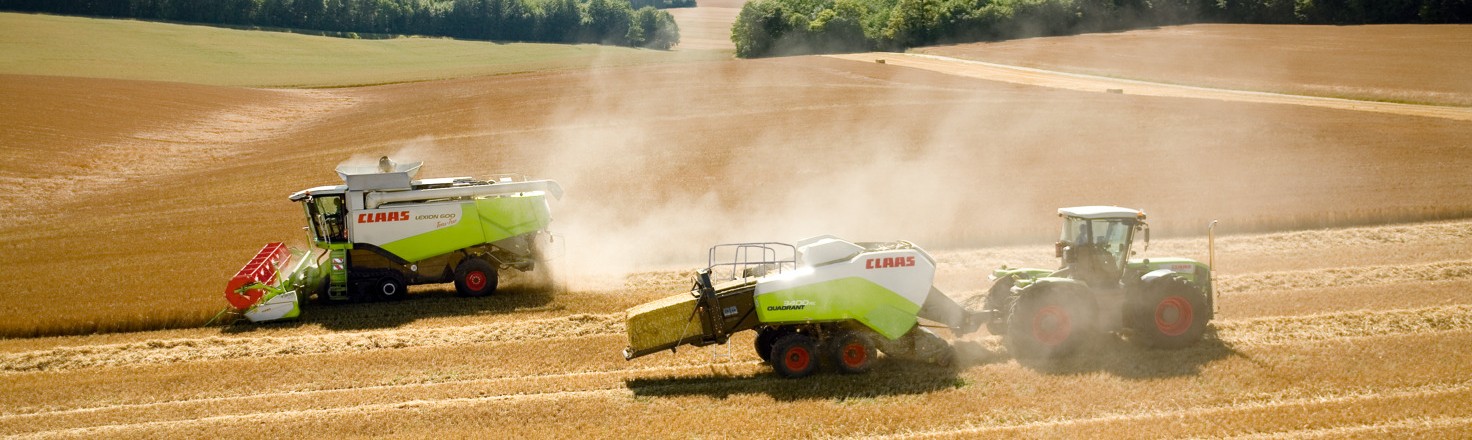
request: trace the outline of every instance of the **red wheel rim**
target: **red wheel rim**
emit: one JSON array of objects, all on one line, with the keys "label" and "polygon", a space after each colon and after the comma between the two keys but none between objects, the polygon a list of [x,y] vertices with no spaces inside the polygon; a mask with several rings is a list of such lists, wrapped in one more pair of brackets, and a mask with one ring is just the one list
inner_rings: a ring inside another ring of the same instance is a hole
[{"label": "red wheel rim", "polygon": [[467,273],[465,277],[466,287],[473,291],[479,291],[485,288],[487,283],[487,276],[481,271],[475,270]]},{"label": "red wheel rim", "polygon": [[1164,299],[1158,304],[1155,313],[1155,322],[1158,330],[1163,334],[1170,336],[1178,336],[1183,334],[1191,327],[1193,320],[1193,310],[1189,301],[1179,296],[1172,296]]},{"label": "red wheel rim", "polygon": [[1066,340],[1071,333],[1071,321],[1066,310],[1056,305],[1049,305],[1037,310],[1032,321],[1032,330],[1035,338],[1040,342],[1049,346],[1055,346]]},{"label": "red wheel rim", "polygon": [[799,372],[806,369],[809,365],[811,361],[810,354],[806,348],[800,347],[791,347],[787,352],[783,359],[785,367],[790,371],[795,372]]},{"label": "red wheel rim", "polygon": [[861,343],[855,342],[844,345],[842,353],[842,360],[845,365],[849,367],[857,367],[862,366],[867,359],[867,348]]}]

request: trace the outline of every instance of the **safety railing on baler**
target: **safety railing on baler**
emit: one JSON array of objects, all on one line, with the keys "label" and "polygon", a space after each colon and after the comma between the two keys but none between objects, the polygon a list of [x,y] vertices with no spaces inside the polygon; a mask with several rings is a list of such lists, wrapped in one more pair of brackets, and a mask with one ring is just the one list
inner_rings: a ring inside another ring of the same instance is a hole
[{"label": "safety railing on baler", "polygon": [[[710,275],[712,282],[731,281],[749,277],[758,277],[796,269],[796,247],[790,244],[777,242],[753,242],[749,243],[732,243],[713,246],[709,250],[707,271]],[[729,256],[729,260],[717,260]],[[728,269],[723,271],[718,269]]]}]

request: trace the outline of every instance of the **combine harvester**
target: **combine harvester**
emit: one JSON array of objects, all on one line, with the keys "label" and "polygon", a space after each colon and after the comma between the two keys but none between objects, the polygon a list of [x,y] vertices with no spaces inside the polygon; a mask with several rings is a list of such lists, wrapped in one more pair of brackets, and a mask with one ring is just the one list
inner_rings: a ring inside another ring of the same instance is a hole
[{"label": "combine harvester", "polygon": [[949,344],[927,328],[927,321],[949,329],[954,336],[969,334],[983,325],[1003,338],[1011,353],[1020,358],[1057,358],[1071,355],[1087,336],[1101,332],[1128,334],[1149,346],[1180,347],[1199,339],[1212,313],[1209,266],[1181,258],[1127,260],[1135,233],[1142,230],[1148,247],[1148,229],[1143,212],[1116,207],[1083,207],[1059,209],[1066,222],[1056,253],[1063,259],[1063,269],[998,269],[982,310],[967,310],[933,286],[935,261],[926,251],[908,242],[853,243],[831,236],[814,237],[792,245],[780,243],[721,244],[710,249],[707,268],[697,271],[692,291],[630,308],[627,317],[628,346],[623,353],[628,360],[684,345],[725,344],[733,333],[754,329],[757,355],[783,377],[801,377],[814,373],[823,362],[844,373],[867,372],[879,351],[893,357],[947,364],[955,357]]},{"label": "combine harvester", "polygon": [[733,333],[751,329],[757,332],[755,345],[758,356],[772,364],[776,372],[785,377],[801,377],[814,373],[824,360],[845,373],[867,372],[880,349],[887,355],[948,365],[954,355],[946,342],[920,323],[921,318],[944,325],[959,335],[975,331],[988,319],[987,312],[971,313],[932,286],[936,265],[930,255],[910,242],[876,243],[854,243],[831,236],[818,236],[791,245],[780,243],[748,243],[719,245],[710,249],[709,266],[697,272],[693,291],[634,307],[628,311],[627,328],[630,343],[623,356],[630,359],[688,344],[698,346],[726,343]]},{"label": "combine harvester", "polygon": [[302,300],[313,298],[333,301],[402,299],[408,285],[453,282],[459,295],[482,296],[496,291],[499,270],[532,271],[540,260],[539,244],[551,238],[546,229],[551,219],[546,195],[561,199],[562,189],[552,180],[520,181],[509,178],[482,181],[466,177],[413,180],[422,163],[397,163],[383,157],[378,166],[338,166],[337,171],[345,184],[312,188],[290,195],[289,200],[302,203],[307,222],[308,239],[317,250],[292,250],[280,243],[269,243],[228,282],[224,294],[230,305],[223,313],[233,311],[254,322],[297,318]]}]

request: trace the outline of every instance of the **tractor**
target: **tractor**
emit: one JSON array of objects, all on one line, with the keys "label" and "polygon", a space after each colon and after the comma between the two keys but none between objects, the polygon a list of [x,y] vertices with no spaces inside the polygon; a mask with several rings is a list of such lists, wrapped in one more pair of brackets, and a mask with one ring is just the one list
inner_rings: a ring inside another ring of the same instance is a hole
[{"label": "tractor", "polygon": [[989,277],[993,282],[982,304],[991,319],[985,324],[990,333],[1001,335],[1010,353],[1019,359],[1059,359],[1075,353],[1088,338],[1101,333],[1116,333],[1144,346],[1154,348],[1181,348],[1200,340],[1215,310],[1212,282],[1214,253],[1214,221],[1209,227],[1209,259],[1207,264],[1184,258],[1134,258],[1133,241],[1139,236],[1149,250],[1149,229],[1144,211],[1111,206],[1085,206],[1058,209],[1063,222],[1060,239],[1055,244],[1055,257],[1062,259],[1059,270],[1001,267]]}]

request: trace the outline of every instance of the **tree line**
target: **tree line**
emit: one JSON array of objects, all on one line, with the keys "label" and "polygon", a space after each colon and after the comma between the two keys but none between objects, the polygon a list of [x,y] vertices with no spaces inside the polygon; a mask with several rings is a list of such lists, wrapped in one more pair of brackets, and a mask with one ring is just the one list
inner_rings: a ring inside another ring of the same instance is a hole
[{"label": "tree line", "polygon": [[657,2],[683,0],[638,0],[648,4],[635,10],[630,0],[0,0],[0,10],[186,22],[190,23],[304,29],[327,32],[443,36],[465,39],[511,41],[572,43],[594,43],[668,49],[679,42],[678,27],[669,13],[655,8]]},{"label": "tree line", "polygon": [[1208,22],[1243,23],[1362,24],[1387,23],[1472,23],[1472,0],[754,0],[745,4],[731,30],[737,56],[750,57],[870,50],[895,50],[924,45],[1117,30],[1148,26]]}]

